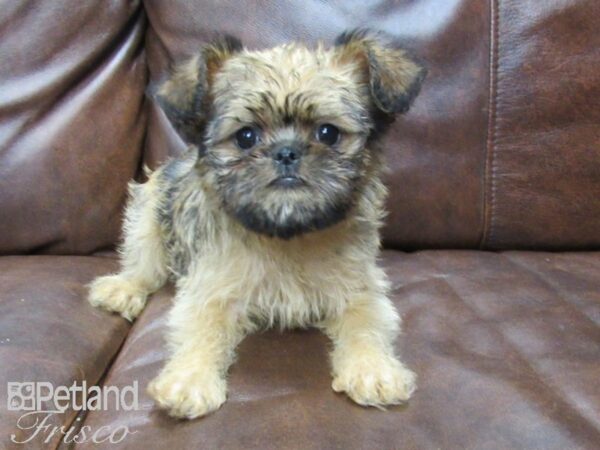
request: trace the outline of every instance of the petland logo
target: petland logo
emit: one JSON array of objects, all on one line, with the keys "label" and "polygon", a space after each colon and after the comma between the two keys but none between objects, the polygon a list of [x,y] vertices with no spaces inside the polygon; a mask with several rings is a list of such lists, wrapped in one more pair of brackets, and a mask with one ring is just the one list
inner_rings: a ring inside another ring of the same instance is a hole
[{"label": "petland logo", "polygon": [[7,410],[12,411],[24,411],[17,421],[17,427],[24,432],[24,436],[11,435],[11,442],[18,444],[25,444],[36,438],[44,438],[44,443],[50,443],[57,434],[62,435],[63,442],[67,444],[91,441],[95,443],[120,443],[130,434],[137,433],[124,426],[119,426],[111,430],[107,427],[101,427],[94,431],[90,426],[83,425],[80,429],[75,425],[68,427],[51,425],[50,420],[53,415],[63,413],[69,409],[77,412],[86,411],[110,411],[119,410],[130,411],[139,409],[138,404],[138,382],[134,381],[132,385],[119,388],[115,386],[92,386],[88,388],[86,381],[78,385],[76,381],[70,386],[55,386],[49,382],[8,382],[7,389]]}]

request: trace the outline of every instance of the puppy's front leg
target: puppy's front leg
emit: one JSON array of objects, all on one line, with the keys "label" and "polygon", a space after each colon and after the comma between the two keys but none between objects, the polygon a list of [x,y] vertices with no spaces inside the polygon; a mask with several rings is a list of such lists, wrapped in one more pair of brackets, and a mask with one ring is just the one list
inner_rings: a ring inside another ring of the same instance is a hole
[{"label": "puppy's front leg", "polygon": [[131,183],[129,188],[130,198],[125,214],[124,240],[121,246],[121,269],[119,273],[100,277],[91,283],[88,300],[94,306],[119,313],[128,320],[132,321],[140,314],[146,303],[147,296],[157,290],[166,282],[168,275],[166,254],[163,243],[160,224],[158,218],[158,205],[161,194],[159,175],[155,172],[146,184]]},{"label": "puppy's front leg", "polygon": [[226,372],[233,359],[235,347],[243,337],[244,331],[238,320],[235,310],[231,303],[218,299],[206,297],[202,298],[202,292],[187,286],[179,290],[169,317],[169,327],[168,342],[172,353],[167,363],[158,376],[149,384],[148,391],[160,407],[167,409],[171,416],[192,419],[209,413],[219,408],[226,401]]},{"label": "puppy's front leg", "polygon": [[416,375],[406,368],[394,355],[393,342],[399,330],[399,317],[390,300],[383,294],[365,294],[358,295],[350,300],[346,309],[340,316],[325,323],[325,331],[333,341],[334,347],[331,355],[333,375],[332,389],[337,392],[346,392],[351,399],[360,405],[381,407],[386,405],[397,404],[407,400],[415,389]]}]

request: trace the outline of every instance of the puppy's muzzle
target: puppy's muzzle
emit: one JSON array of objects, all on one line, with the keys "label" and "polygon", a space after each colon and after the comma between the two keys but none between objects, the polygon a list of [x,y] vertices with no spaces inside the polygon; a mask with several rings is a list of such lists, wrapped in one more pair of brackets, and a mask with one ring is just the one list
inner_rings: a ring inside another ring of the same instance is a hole
[{"label": "puppy's muzzle", "polygon": [[302,156],[302,151],[300,147],[289,143],[278,146],[272,151],[272,157],[277,171],[278,177],[273,184],[280,186],[293,187],[299,186],[302,183],[298,177],[298,174],[300,163]]}]

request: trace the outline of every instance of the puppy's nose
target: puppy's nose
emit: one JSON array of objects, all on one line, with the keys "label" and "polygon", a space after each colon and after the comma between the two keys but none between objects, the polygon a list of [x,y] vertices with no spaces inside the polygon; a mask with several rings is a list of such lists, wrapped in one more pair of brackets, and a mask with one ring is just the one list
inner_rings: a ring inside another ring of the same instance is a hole
[{"label": "puppy's nose", "polygon": [[299,162],[300,158],[300,153],[295,147],[286,146],[277,150],[274,155],[274,159],[277,164],[286,167],[294,166]]}]

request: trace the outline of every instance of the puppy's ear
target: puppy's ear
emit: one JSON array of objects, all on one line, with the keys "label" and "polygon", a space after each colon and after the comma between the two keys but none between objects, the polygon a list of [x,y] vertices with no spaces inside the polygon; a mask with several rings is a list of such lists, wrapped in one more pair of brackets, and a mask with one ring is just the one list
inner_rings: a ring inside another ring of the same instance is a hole
[{"label": "puppy's ear", "polygon": [[198,143],[201,138],[201,134],[208,110],[210,87],[215,75],[227,59],[242,49],[242,44],[236,37],[224,36],[202,47],[201,51],[195,56],[174,67],[170,74],[165,80],[150,88],[149,93],[159,104],[174,127],[184,140],[191,143]]},{"label": "puppy's ear", "polygon": [[335,44],[340,54],[340,61],[345,62],[357,62],[368,78],[372,97],[375,104],[381,111],[388,114],[403,113],[407,111],[419,92],[426,73],[425,68],[408,55],[407,51],[395,45],[390,38],[383,34],[364,29],[359,29],[346,32],[337,37]]}]

